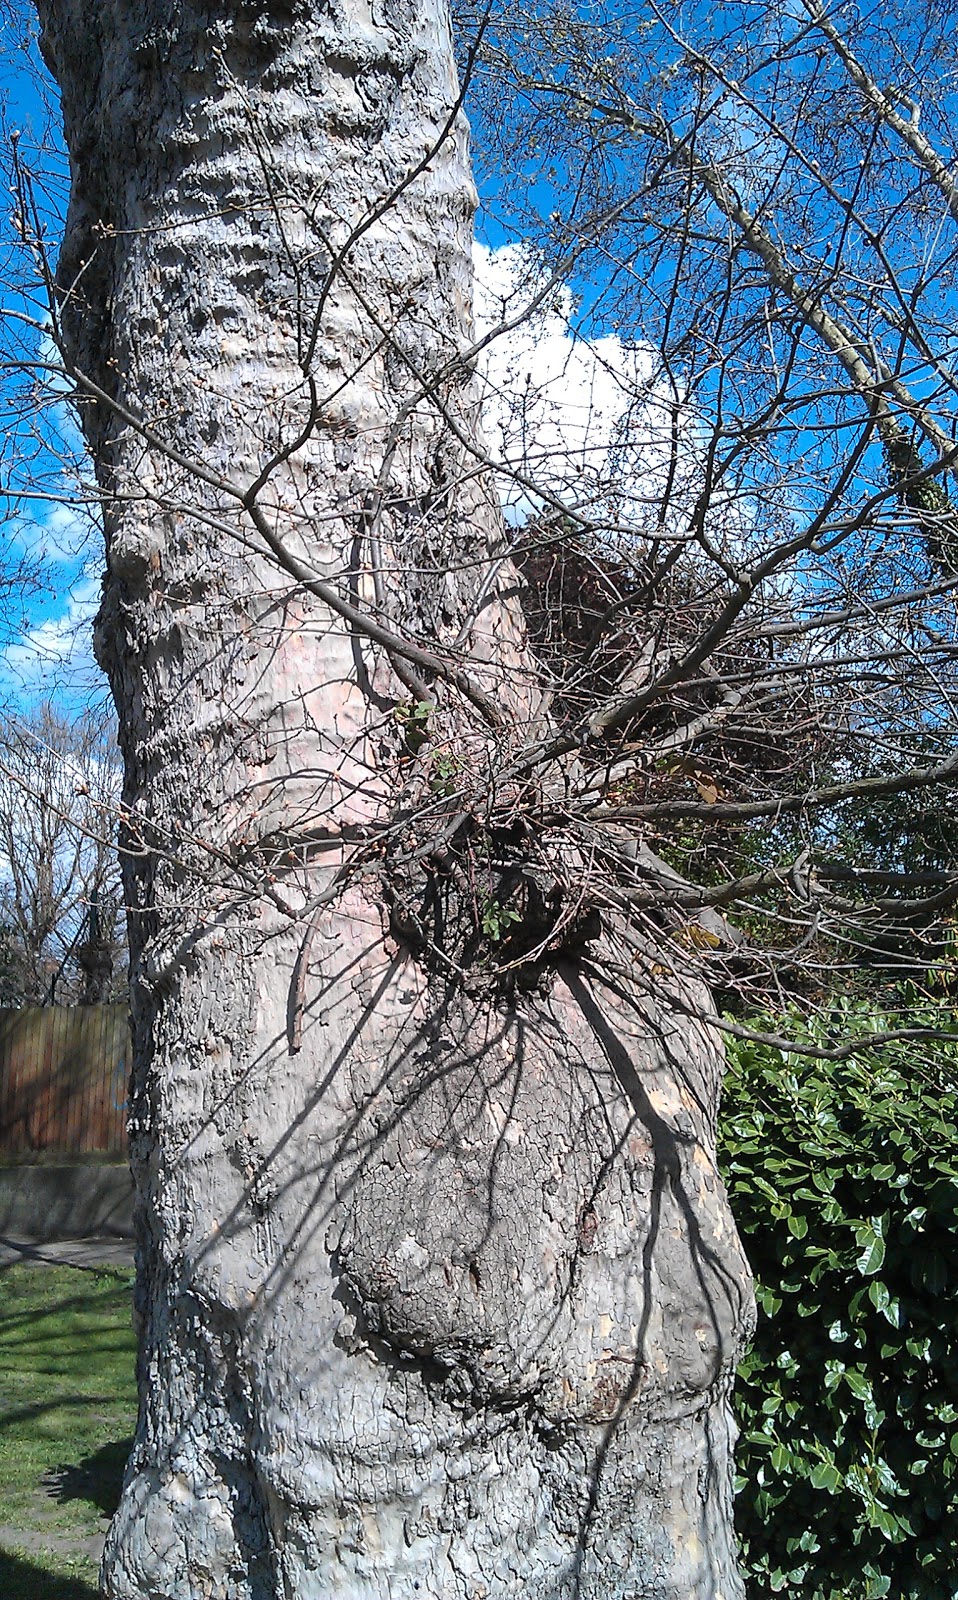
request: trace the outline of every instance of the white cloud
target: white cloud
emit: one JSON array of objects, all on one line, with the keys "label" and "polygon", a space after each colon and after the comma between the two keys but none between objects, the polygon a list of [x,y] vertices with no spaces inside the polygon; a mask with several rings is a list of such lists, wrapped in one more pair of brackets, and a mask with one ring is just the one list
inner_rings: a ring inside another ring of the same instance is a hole
[{"label": "white cloud", "polygon": [[90,507],[65,500],[44,506],[37,512],[29,503],[7,523],[9,532],[26,554],[46,564],[74,565],[89,552],[92,540],[99,540],[100,532],[96,517]]},{"label": "white cloud", "polygon": [[500,466],[499,491],[508,521],[519,523],[543,502],[529,484],[603,526],[607,532],[639,537],[649,532],[650,509],[655,515],[671,442],[672,408],[656,378],[657,354],[649,344],[628,344],[613,334],[587,340],[574,331],[574,297],[567,287],[557,287],[542,306],[523,315],[542,287],[542,275],[521,243],[495,249],[475,244],[475,318],[477,339],[514,318],[519,323],[486,346],[479,355],[484,431],[492,457]]},{"label": "white cloud", "polygon": [[521,242],[496,249],[475,244],[475,333],[480,339],[504,323],[517,322],[480,352],[478,364],[483,406],[483,428],[493,460],[499,465],[499,492],[507,520],[516,525],[541,508],[547,495],[587,518],[599,543],[628,556],[653,537],[687,543],[690,559],[713,564],[709,548],[737,560],[763,547],[766,535],[753,484],[730,480],[713,483],[709,498],[708,547],[699,549],[689,516],[702,489],[712,424],[665,375],[659,354],[650,343],[627,343],[612,334],[589,340],[576,332],[574,296],[567,287],[557,286],[544,305],[524,315],[543,287],[542,269]]},{"label": "white cloud", "polygon": [[[477,337],[483,337],[500,324],[522,316],[520,324],[492,342],[480,355],[485,430],[493,457],[565,501],[582,508],[607,487],[610,454],[621,445],[622,423],[652,366],[649,350],[629,347],[613,335],[590,342],[575,336],[572,329],[573,299],[568,288],[558,288],[543,307],[522,315],[541,285],[522,245],[511,245],[495,250],[476,244],[475,320]],[[525,489],[504,477],[502,491],[505,504],[518,507],[527,497]]]},{"label": "white cloud", "polygon": [[102,675],[93,657],[92,624],[99,602],[100,578],[87,570],[71,585],[64,610],[35,624],[0,654],[0,684],[27,694],[49,694],[53,688],[80,693],[102,682]]},{"label": "white cloud", "polygon": [[44,402],[35,419],[35,451],[24,455],[22,470],[10,481],[23,484],[21,498],[11,506],[6,525],[7,538],[38,566],[41,593],[28,604],[28,625],[21,635],[0,652],[0,693],[17,701],[58,693],[81,700],[93,689],[102,689],[102,675],[93,658],[92,621],[99,603],[102,532],[95,492],[83,475],[89,465],[76,418],[66,398],[71,386],[60,366],[59,355],[48,334],[41,337],[37,358],[48,370],[38,372],[38,391]]}]

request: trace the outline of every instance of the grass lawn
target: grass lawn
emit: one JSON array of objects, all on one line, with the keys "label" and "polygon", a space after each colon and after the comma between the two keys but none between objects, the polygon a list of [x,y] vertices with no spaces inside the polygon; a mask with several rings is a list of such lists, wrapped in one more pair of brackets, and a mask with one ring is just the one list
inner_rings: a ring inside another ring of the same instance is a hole
[{"label": "grass lawn", "polygon": [[0,1270],[0,1594],[15,1600],[95,1600],[98,1544],[115,1507],[135,1421],[134,1338],[131,1322],[132,1272],[16,1264]]}]

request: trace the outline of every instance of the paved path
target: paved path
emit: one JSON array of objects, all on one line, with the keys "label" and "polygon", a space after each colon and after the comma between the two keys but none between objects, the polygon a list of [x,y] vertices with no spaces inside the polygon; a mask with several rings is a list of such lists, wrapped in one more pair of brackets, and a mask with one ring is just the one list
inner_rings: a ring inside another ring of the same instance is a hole
[{"label": "paved path", "polygon": [[47,1242],[32,1241],[23,1237],[0,1236],[0,1268],[15,1263],[70,1266],[95,1270],[102,1267],[131,1268],[134,1260],[134,1246],[132,1241],[114,1237],[97,1237]]}]

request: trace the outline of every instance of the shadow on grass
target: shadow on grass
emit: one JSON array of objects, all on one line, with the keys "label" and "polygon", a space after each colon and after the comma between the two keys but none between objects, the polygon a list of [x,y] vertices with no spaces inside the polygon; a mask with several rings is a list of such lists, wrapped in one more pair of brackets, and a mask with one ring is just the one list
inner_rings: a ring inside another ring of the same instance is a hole
[{"label": "shadow on grass", "polygon": [[11,1597],[11,1600],[98,1600],[96,1589],[81,1579],[56,1576],[23,1558],[0,1550],[0,1594]]},{"label": "shadow on grass", "polygon": [[60,1503],[77,1500],[91,1503],[104,1515],[112,1517],[118,1507],[125,1465],[133,1446],[133,1437],[108,1443],[75,1464],[59,1466],[45,1476],[44,1485],[48,1493]]}]

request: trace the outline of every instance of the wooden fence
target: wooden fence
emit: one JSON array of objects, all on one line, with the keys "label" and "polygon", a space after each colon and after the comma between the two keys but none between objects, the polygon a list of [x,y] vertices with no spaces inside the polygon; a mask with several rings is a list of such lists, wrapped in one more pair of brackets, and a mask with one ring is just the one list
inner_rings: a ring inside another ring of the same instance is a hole
[{"label": "wooden fence", "polygon": [[0,1011],[0,1157],[50,1153],[77,1154],[91,1152],[126,1154],[126,1106],[130,1053],[128,1008],[124,1005],[100,1005],[85,1007],[51,1007]]}]

